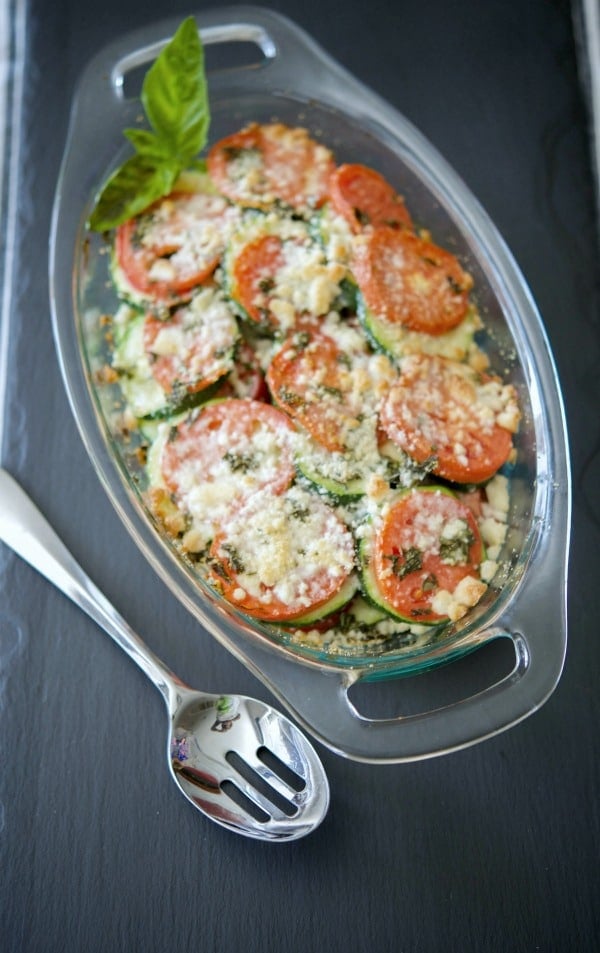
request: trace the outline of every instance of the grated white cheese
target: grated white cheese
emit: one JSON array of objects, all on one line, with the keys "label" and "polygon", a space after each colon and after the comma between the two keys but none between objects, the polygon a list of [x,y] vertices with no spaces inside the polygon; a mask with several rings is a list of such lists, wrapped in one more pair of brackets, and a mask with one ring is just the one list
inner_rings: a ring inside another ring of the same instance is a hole
[{"label": "grated white cheese", "polygon": [[354,567],[354,549],[352,536],[333,509],[314,494],[294,485],[285,494],[275,495],[268,490],[259,491],[228,519],[217,555],[226,560],[234,558],[238,568],[236,575],[240,587],[257,601],[267,605],[276,600],[297,612],[327,598],[336,591]]},{"label": "grated white cheese", "polygon": [[509,482],[507,477],[503,474],[496,474],[486,485],[485,492],[488,503],[491,508],[492,513],[498,519],[505,520],[509,510]]},{"label": "grated white cheese", "polygon": [[222,255],[229,237],[236,230],[240,217],[240,211],[218,194],[199,192],[195,193],[183,193],[177,197],[165,198],[144,218],[140,241],[142,246],[158,255],[149,271],[150,279],[157,282],[170,282],[176,278],[185,279],[206,269]]},{"label": "grated white cheese", "polygon": [[466,615],[467,611],[478,603],[487,588],[486,583],[471,576],[465,576],[458,584],[452,593],[442,589],[437,592],[431,602],[432,611],[441,616],[446,616],[453,622],[457,621]]},{"label": "grated white cheese", "polygon": [[153,481],[154,485],[168,485],[175,490],[178,508],[191,520],[186,548],[190,551],[200,551],[211,541],[217,528],[226,521],[233,507],[253,496],[265,486],[278,486],[282,480],[291,479],[292,448],[294,435],[292,431],[257,416],[250,435],[246,426],[237,427],[229,420],[222,426],[194,427],[194,423],[173,435],[169,424],[161,424],[151,453]]}]

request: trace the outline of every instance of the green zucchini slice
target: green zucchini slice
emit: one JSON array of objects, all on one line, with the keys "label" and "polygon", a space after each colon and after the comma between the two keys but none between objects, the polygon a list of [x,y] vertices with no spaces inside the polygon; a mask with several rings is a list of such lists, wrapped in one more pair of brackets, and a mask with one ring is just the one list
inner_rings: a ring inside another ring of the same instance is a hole
[{"label": "green zucchini slice", "polygon": [[459,361],[465,361],[476,347],[475,334],[481,327],[481,322],[476,309],[470,309],[463,321],[455,329],[438,335],[434,335],[410,330],[399,324],[390,322],[370,310],[366,305],[361,292],[357,291],[357,313],[362,326],[373,347],[382,351],[392,358],[397,360],[410,353],[420,353],[433,354]]},{"label": "green zucchini slice", "polygon": [[358,578],[353,574],[346,579],[346,580],[338,592],[326,602],[317,608],[309,612],[286,623],[287,626],[298,626],[303,627],[313,625],[321,620],[342,610],[355,594],[358,588]]}]

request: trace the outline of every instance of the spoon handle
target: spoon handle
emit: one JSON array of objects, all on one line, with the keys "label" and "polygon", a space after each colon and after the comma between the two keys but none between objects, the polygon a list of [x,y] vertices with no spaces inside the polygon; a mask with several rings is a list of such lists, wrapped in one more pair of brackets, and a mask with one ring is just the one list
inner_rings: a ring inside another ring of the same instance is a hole
[{"label": "spoon handle", "polygon": [[181,682],[147,647],[85,573],[38,509],[20,486],[4,469],[0,468],[0,539],[52,583],[90,616],[141,668],[159,690],[168,704],[176,690],[175,685],[182,686]]}]

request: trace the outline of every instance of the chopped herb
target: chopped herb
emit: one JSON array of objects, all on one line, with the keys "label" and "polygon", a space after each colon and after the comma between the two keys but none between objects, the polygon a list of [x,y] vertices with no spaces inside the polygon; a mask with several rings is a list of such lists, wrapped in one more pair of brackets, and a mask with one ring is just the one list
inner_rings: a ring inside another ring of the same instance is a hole
[{"label": "chopped herb", "polygon": [[[132,369],[123,367],[114,369],[107,366],[99,371],[98,378],[100,383],[110,383],[115,373],[120,380],[131,380],[136,376]],[[152,358],[149,356],[150,363],[152,363]]]},{"label": "chopped herb", "polygon": [[259,280],[258,285],[260,291],[266,294],[273,290],[275,286],[275,281],[273,277],[265,277]]},{"label": "chopped herb", "polygon": [[435,469],[437,465],[437,458],[434,454],[428,458],[422,464],[418,464],[406,454],[401,462],[389,459],[387,463],[388,479],[392,487],[408,487],[423,481],[427,475]]},{"label": "chopped herb", "polygon": [[473,533],[469,526],[465,521],[464,528],[460,534],[450,537],[441,536],[439,553],[442,561],[447,564],[452,565],[462,565],[469,562],[469,551],[475,540]]},{"label": "chopped herb", "polygon": [[188,393],[188,385],[184,382],[180,380],[174,380],[169,396],[168,403],[170,407],[176,407],[180,405]]},{"label": "chopped herb", "polygon": [[456,294],[462,294],[465,290],[452,276],[448,275],[446,277],[449,284],[452,290]]},{"label": "chopped herb", "polygon": [[407,575],[422,568],[422,552],[416,547],[410,547],[407,549],[403,549],[401,554],[394,554],[386,555],[385,558],[391,560],[393,573],[401,579]]},{"label": "chopped herb", "polygon": [[373,627],[367,623],[363,622],[358,622],[355,616],[350,612],[342,612],[339,617],[335,627],[344,634],[352,632],[365,635],[370,633]]},{"label": "chopped herb", "polygon": [[218,560],[211,556],[207,556],[206,559],[207,568],[208,568],[221,578],[225,580],[229,580],[229,575],[225,568]]},{"label": "chopped herb", "polygon": [[228,463],[233,472],[243,472],[245,473],[256,467],[257,461],[255,455],[250,452],[246,453],[241,452],[227,451],[224,455],[223,459]]},{"label": "chopped herb", "polygon": [[337,400],[343,400],[343,391],[339,388],[323,384],[318,386],[322,392],[329,395],[333,397]]},{"label": "chopped herb", "polygon": [[269,309],[264,307],[257,309],[261,319],[256,324],[256,330],[258,334],[269,337],[273,336],[275,329],[272,315]]},{"label": "chopped herb", "polygon": [[438,588],[438,582],[436,576],[433,574],[429,574],[423,582],[421,587],[424,592],[430,592]]},{"label": "chopped herb", "polygon": [[229,161],[233,161],[238,159],[245,153],[251,152],[256,150],[249,149],[241,146],[230,145],[226,145],[222,147],[222,151],[225,156]]},{"label": "chopped herb", "polygon": [[282,387],[278,391],[278,399],[283,403],[292,406],[300,406],[304,404],[304,399],[298,394]]},{"label": "chopped herb", "polygon": [[370,224],[370,217],[367,212],[357,207],[354,207],[353,210],[354,215],[358,223],[362,226],[366,226]]},{"label": "chopped herb", "polygon": [[298,349],[307,347],[310,342],[310,336],[309,332],[304,331],[295,333],[292,344]]},{"label": "chopped herb", "polygon": [[297,519],[300,521],[304,522],[310,514],[309,508],[301,505],[297,503],[292,509],[290,514],[292,518]]},{"label": "chopped herb", "polygon": [[232,545],[227,543],[222,543],[221,548],[227,555],[227,557],[235,573],[245,573],[245,565],[236,548]]},{"label": "chopped herb", "polygon": [[343,633],[345,633],[352,629],[354,621],[353,614],[342,611],[338,619],[337,628]]},{"label": "chopped herb", "polygon": [[332,310],[335,310],[342,314],[350,315],[356,311],[357,303],[357,288],[353,281],[347,278],[343,278],[339,283],[339,292],[334,300],[332,304]]},{"label": "chopped herb", "polygon": [[131,244],[133,249],[137,251],[141,249],[143,245],[143,240],[152,224],[152,216],[145,214],[141,214],[137,220],[131,236]]}]

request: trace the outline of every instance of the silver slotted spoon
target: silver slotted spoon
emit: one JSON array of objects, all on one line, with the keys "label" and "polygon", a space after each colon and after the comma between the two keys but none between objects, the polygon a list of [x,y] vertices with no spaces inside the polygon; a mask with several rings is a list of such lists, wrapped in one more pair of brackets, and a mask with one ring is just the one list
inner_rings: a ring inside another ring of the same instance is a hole
[{"label": "silver slotted spoon", "polygon": [[0,467],[0,539],[88,613],[139,666],[159,690],[166,703],[169,717],[168,761],[173,778],[187,799],[213,821],[231,830],[256,839],[279,841],[298,839],[314,830],[326,815],[329,802],[329,785],[322,765],[312,746],[291,721],[269,706],[250,697],[231,695],[219,696],[196,691],[184,684],[151,652],[86,575],[29,497],[8,473]]}]

